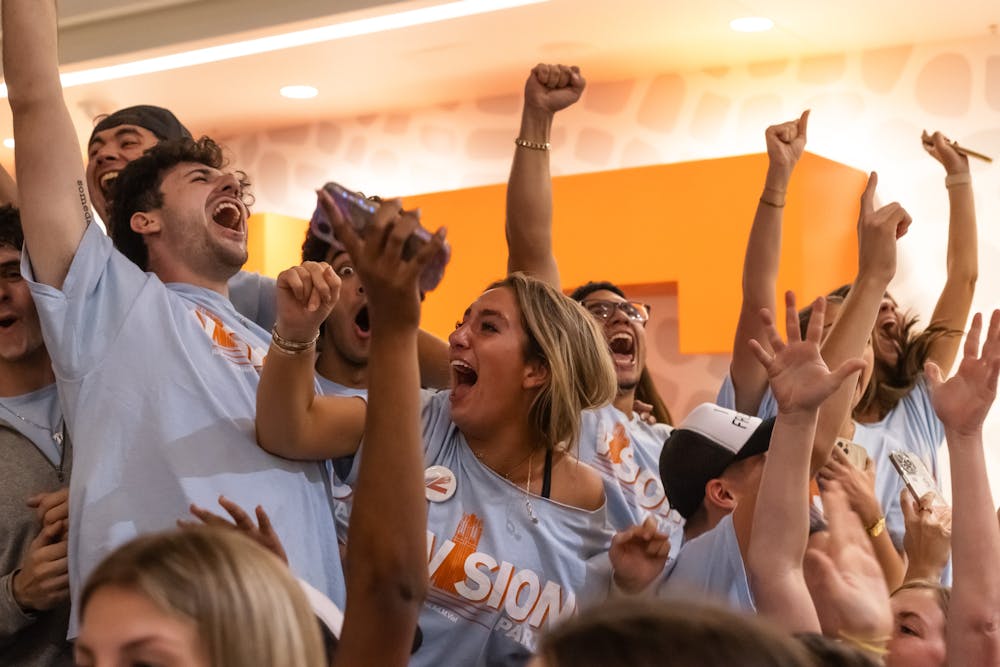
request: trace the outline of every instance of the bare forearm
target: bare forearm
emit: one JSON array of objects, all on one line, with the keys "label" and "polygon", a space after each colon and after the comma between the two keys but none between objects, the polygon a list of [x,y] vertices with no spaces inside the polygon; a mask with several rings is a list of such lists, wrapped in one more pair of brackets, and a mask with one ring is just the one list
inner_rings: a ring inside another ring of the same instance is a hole
[{"label": "bare forearm", "polygon": [[4,74],[13,117],[19,202],[26,245],[30,252],[36,280],[57,287],[61,286],[86,227],[91,221],[91,210],[86,190],[82,160],[74,127],[62,97],[58,71],[56,9],[53,0],[11,0],[2,3],[3,52]]},{"label": "bare forearm", "polygon": [[[848,360],[863,357],[865,347],[873,329],[881,300],[889,281],[887,277],[859,275],[841,309],[840,314],[822,348],[823,359],[830,368],[836,368]],[[858,375],[854,375],[820,406],[810,472],[814,474],[828,461],[837,436],[850,415]]]},{"label": "bare forearm", "polygon": [[816,412],[789,416],[779,413],[775,423],[755,507],[749,554],[750,568],[764,573],[789,567],[801,568],[803,557],[806,549],[809,529],[809,476],[810,446],[815,434]]},{"label": "bare forearm", "polygon": [[[893,591],[903,583],[905,570],[903,560],[892,541],[888,532],[883,530],[878,537],[869,537],[876,557],[883,572],[888,590]],[[873,524],[867,523],[866,528]]]},{"label": "bare forearm", "polygon": [[[996,664],[985,660],[989,657],[993,660],[1000,658],[1000,568],[995,566],[1000,560],[1000,533],[995,528],[992,500],[987,476],[981,435],[963,435],[947,431],[952,475],[953,497],[952,547],[954,567],[954,582],[952,600],[949,610],[948,641],[950,664]],[[952,652],[969,650],[962,662],[952,660]]]},{"label": "bare forearm", "polygon": [[767,387],[767,376],[748,346],[748,341],[754,339],[766,344],[760,317],[761,308],[775,312],[775,293],[780,260],[783,208],[789,177],[784,171],[769,169],[747,242],[742,279],[742,303],[733,348],[731,375],[735,392],[735,409],[746,414],[756,414],[761,399]]},{"label": "bare forearm", "polygon": [[423,451],[419,427],[420,404],[416,330],[383,331],[372,337],[369,371],[369,409],[367,417],[365,450],[361,461],[348,539],[352,556],[347,577],[348,615],[340,649],[337,664],[352,664],[350,656],[357,656],[370,664],[374,656],[372,647],[377,647],[379,664],[405,665],[422,603],[428,585],[426,563],[426,502],[424,498]]},{"label": "bare forearm", "polygon": [[62,101],[62,93],[58,69],[57,11],[54,0],[6,0],[3,4],[3,50],[4,80],[8,88],[8,100],[15,113],[22,108],[55,100]]},{"label": "bare forearm", "polygon": [[[508,247],[508,272],[524,271],[554,286],[559,288],[559,276],[552,245],[552,193],[549,151],[516,146],[508,183],[506,209],[506,232]],[[553,113],[526,107],[523,112],[519,135],[521,139],[537,143],[549,142]]]},{"label": "bare forearm", "polygon": [[[975,291],[978,274],[978,242],[972,183],[955,185],[949,188],[950,216],[947,255],[947,279],[931,318],[931,324],[958,331],[965,328]],[[933,341],[928,356],[947,375],[953,365],[962,340],[961,335],[945,335]]]},{"label": "bare forearm", "polygon": [[316,399],[313,372],[314,355],[310,352],[291,355],[281,351],[272,345],[262,369],[257,395],[256,431],[258,444],[270,453],[289,458],[311,458],[306,441],[310,430],[311,410]]},{"label": "bare forearm", "polygon": [[758,611],[791,632],[814,632],[819,630],[818,620],[802,573],[803,559],[807,545],[809,528],[809,476],[810,444],[814,437],[816,412],[791,416],[779,414],[776,421],[756,503],[748,553],[748,574]]}]

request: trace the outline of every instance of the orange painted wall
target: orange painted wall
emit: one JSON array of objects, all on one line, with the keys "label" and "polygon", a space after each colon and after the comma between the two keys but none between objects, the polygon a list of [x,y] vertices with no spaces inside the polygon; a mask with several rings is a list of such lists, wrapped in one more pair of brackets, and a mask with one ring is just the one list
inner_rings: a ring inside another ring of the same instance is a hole
[{"label": "orange painted wall", "polygon": [[[767,165],[766,154],[751,155],[554,178],[554,243],[565,287],[571,287],[590,280],[610,279],[623,287],[677,284],[680,352],[687,354],[729,353],[740,304],[741,267],[746,241]],[[794,289],[803,303],[853,278],[856,265],[855,228],[858,200],[866,175],[838,163],[806,153],[798,166],[788,195],[778,290]],[[442,285],[425,299],[423,327],[443,337],[487,284],[505,274],[506,252],[503,229],[505,184],[407,197],[405,206],[420,208],[427,227],[446,226],[454,254]],[[297,260],[306,223],[274,214],[256,214],[252,219],[249,269],[273,275]]]}]

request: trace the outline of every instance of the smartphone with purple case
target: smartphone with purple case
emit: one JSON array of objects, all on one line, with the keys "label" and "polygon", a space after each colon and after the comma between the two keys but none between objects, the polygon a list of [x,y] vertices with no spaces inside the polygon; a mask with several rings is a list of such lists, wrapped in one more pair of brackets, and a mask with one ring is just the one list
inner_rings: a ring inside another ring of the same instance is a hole
[{"label": "smartphone with purple case", "polygon": [[[329,195],[341,213],[360,236],[371,223],[380,203],[369,199],[336,183],[330,182],[323,186],[324,191]],[[446,265],[450,259],[450,247],[446,242],[441,251],[425,268],[420,279],[420,288],[422,292],[430,292],[441,282]],[[343,247],[335,237],[332,225],[321,207],[317,206],[310,221],[310,231],[318,238],[336,247]],[[421,246],[432,238],[431,232],[419,225],[403,246],[403,259],[409,259],[418,251]]]}]

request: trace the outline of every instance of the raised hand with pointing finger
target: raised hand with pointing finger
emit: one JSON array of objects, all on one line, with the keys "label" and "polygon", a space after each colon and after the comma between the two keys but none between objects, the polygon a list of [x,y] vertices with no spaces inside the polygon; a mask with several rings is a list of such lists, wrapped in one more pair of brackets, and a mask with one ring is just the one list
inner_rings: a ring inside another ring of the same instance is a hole
[{"label": "raised hand with pointing finger", "polygon": [[858,227],[859,257],[859,279],[863,277],[873,277],[881,279],[888,283],[896,272],[896,240],[905,235],[912,221],[911,217],[899,203],[893,202],[877,209],[873,208],[878,179],[877,173],[871,172],[861,199]]}]

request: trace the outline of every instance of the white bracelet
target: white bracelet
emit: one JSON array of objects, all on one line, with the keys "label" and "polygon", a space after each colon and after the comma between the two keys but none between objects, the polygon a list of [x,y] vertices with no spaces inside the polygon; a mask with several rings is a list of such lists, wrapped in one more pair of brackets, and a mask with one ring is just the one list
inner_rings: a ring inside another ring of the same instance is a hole
[{"label": "white bracelet", "polygon": [[949,174],[946,176],[945,181],[946,188],[950,188],[954,186],[972,184],[971,175],[968,171],[963,173]]}]

